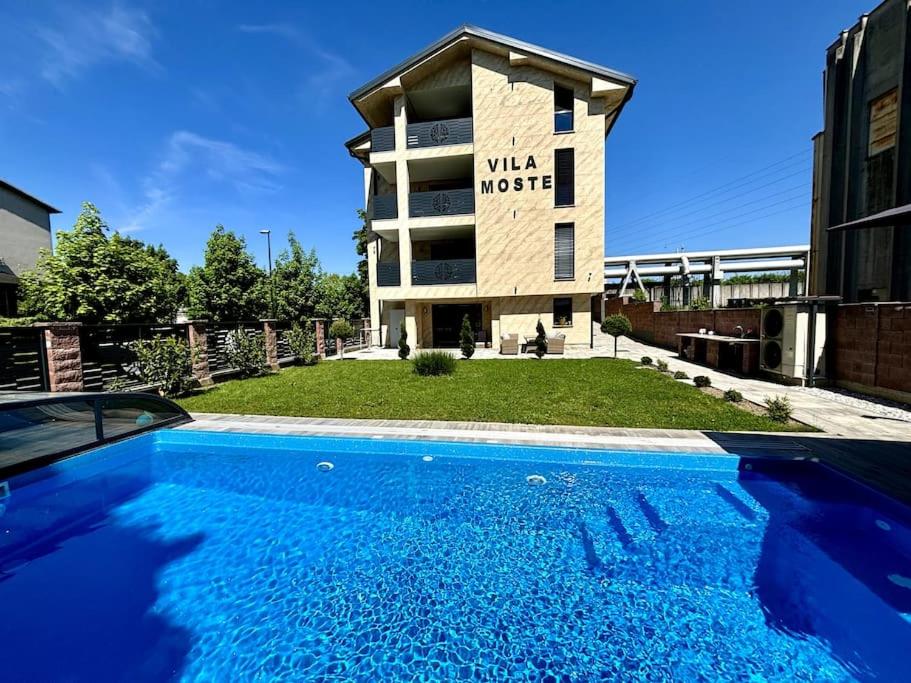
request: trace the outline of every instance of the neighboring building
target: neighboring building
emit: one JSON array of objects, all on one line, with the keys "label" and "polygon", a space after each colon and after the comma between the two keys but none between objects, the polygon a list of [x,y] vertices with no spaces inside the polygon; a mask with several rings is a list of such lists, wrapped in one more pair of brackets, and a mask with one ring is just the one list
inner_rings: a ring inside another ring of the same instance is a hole
[{"label": "neighboring building", "polygon": [[840,295],[847,302],[908,300],[911,296],[911,114],[911,7],[907,0],[887,0],[842,34],[828,50],[824,78],[824,130],[814,138],[814,176],[812,221],[811,294]]},{"label": "neighboring building", "polygon": [[603,293],[605,139],[633,90],[636,80],[618,72],[475,27],[463,26],[355,91],[349,98],[371,129],[347,143],[348,150],[364,164],[366,201],[373,236],[368,249],[371,316],[375,343],[395,345],[404,319],[411,347],[456,346],[462,319],[467,313],[479,339],[498,347],[501,334],[533,335],[539,317],[547,329],[565,332],[567,344],[591,344],[592,301]]},{"label": "neighboring building", "polygon": [[51,234],[50,215],[60,213],[56,208],[0,179],[0,316],[16,316],[16,296],[18,277],[22,272],[35,266],[41,248],[51,249]]}]

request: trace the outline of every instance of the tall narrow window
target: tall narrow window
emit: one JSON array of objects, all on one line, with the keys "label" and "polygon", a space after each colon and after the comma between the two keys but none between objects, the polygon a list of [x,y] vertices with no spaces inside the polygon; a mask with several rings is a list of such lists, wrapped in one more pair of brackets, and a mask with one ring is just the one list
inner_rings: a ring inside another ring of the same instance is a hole
[{"label": "tall narrow window", "polygon": [[574,109],[574,94],[572,89],[554,83],[554,131],[557,133],[573,131],[574,127],[573,111]]},{"label": "tall narrow window", "polygon": [[554,276],[556,280],[570,280],[574,279],[574,223],[559,223],[555,225],[555,244],[554,248],[555,258],[555,274]]},{"label": "tall narrow window", "polygon": [[573,148],[555,150],[555,206],[569,206],[574,204],[574,150]]},{"label": "tall narrow window", "polygon": [[866,162],[866,213],[869,215],[895,206],[894,186],[895,153],[898,113],[897,89],[894,89],[870,102],[869,113],[869,125],[868,156]]}]

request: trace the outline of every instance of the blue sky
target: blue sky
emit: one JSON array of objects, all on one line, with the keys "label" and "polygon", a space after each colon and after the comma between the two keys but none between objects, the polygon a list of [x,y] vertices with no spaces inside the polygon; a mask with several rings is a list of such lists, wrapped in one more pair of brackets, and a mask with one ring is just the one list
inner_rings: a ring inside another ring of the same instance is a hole
[{"label": "blue sky", "polygon": [[262,264],[266,254],[260,227],[272,228],[277,251],[291,228],[305,245],[315,247],[328,270],[351,271],[356,260],[350,236],[357,225],[355,209],[362,205],[362,175],[342,143],[365,127],[347,100],[348,92],[462,23],[471,23],[629,73],[639,79],[637,90],[607,142],[607,252],[614,253],[784,244],[808,241],[811,137],[822,125],[821,75],[826,47],[875,1],[805,0],[798,2],[561,2],[395,3],[171,2],[57,2],[0,0],[0,176],[63,210],[54,229],[70,227],[83,199],[96,203],[111,226],[165,246],[185,268],[201,261],[205,238],[218,222],[246,236]]}]

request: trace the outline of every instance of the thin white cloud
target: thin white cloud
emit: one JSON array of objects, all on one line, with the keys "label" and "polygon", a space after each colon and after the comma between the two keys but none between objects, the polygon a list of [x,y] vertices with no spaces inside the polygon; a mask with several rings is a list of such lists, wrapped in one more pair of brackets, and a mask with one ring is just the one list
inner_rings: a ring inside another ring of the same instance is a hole
[{"label": "thin white cloud", "polygon": [[160,161],[153,172],[143,180],[143,202],[130,213],[128,218],[118,230],[122,232],[137,232],[152,226],[154,220],[171,205],[180,199],[180,187],[193,178],[204,177],[214,182],[230,185],[236,192],[247,194],[269,194],[282,190],[277,178],[288,169],[270,157],[229,142],[210,138],[185,130],[179,130],[170,135],[165,145]]},{"label": "thin white cloud", "polygon": [[160,69],[152,54],[152,41],[155,35],[154,27],[146,12],[116,2],[108,8],[78,8],[70,7],[60,10],[57,20],[52,24],[36,28],[36,35],[46,48],[39,67],[41,77],[59,88],[98,64],[126,61],[149,70]]}]

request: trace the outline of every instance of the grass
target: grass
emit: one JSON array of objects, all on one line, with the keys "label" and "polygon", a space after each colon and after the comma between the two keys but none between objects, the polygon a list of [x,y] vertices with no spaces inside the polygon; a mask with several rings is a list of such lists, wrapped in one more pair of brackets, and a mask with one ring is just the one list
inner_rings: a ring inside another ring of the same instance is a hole
[{"label": "grass", "polygon": [[447,377],[422,377],[413,373],[410,361],[331,361],[308,367],[295,367],[261,378],[230,381],[179,401],[187,411],[314,417],[445,420],[671,429],[785,431],[794,428],[750,413],[653,370],[638,369],[632,361],[608,359],[541,361],[531,360],[483,360],[459,361],[455,374]]}]

